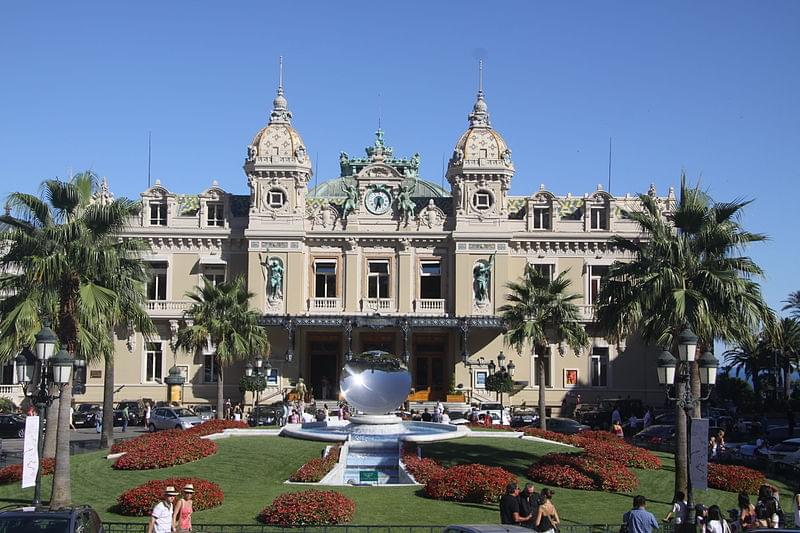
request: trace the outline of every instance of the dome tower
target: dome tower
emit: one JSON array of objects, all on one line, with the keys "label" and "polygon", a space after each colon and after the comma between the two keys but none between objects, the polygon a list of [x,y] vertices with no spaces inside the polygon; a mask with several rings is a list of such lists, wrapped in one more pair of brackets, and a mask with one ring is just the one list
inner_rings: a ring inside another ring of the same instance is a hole
[{"label": "dome tower", "polygon": [[305,201],[308,183],[312,175],[312,166],[304,142],[291,123],[292,115],[288,108],[288,103],[284,95],[283,78],[283,64],[281,56],[280,65],[279,84],[268,124],[257,133],[248,147],[244,167],[251,193],[250,212],[250,227],[261,222],[272,220],[283,222],[291,221],[302,222],[305,209]]},{"label": "dome tower", "polygon": [[490,117],[483,89],[483,65],[481,60],[479,64],[479,84],[477,96],[472,112],[468,116],[469,127],[459,139],[449,162],[446,176],[450,184],[457,216],[482,219],[499,217],[507,215],[507,195],[514,170],[510,150],[501,135],[491,127]]}]

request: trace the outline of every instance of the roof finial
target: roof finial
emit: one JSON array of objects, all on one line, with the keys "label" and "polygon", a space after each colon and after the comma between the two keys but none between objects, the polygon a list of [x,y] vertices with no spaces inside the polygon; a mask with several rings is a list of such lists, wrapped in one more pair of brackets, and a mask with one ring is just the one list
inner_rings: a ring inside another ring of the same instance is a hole
[{"label": "roof finial", "polygon": [[283,65],[283,57],[279,55],[279,82],[277,90],[277,94],[273,102],[273,108],[270,117],[270,124],[275,123],[290,123],[292,115],[288,110],[288,104],[284,94],[283,80],[284,76]]},{"label": "roof finial", "polygon": [[483,87],[483,60],[479,59],[479,87],[476,101],[473,107],[473,111],[469,116],[470,127],[490,127],[488,108],[485,101]]},{"label": "roof finial", "polygon": [[279,94],[283,94],[283,59],[282,55],[280,56],[279,57],[279,81],[278,92]]},{"label": "roof finial", "polygon": [[478,92],[479,94],[483,94],[483,60],[479,58],[479,88]]}]

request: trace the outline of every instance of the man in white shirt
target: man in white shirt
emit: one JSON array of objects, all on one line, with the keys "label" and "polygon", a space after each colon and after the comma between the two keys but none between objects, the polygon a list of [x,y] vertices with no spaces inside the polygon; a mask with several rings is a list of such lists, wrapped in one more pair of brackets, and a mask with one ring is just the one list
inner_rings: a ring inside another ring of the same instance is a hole
[{"label": "man in white shirt", "polygon": [[150,520],[148,524],[147,533],[170,533],[173,531],[172,527],[173,519],[173,504],[176,496],[179,494],[174,486],[167,486],[162,499],[154,508],[151,514]]}]

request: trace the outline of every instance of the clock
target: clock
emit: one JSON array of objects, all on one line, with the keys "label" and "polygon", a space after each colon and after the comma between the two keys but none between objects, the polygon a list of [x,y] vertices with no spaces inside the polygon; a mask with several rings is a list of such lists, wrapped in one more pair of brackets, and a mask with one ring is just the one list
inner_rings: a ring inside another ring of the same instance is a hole
[{"label": "clock", "polygon": [[365,197],[365,206],[369,212],[375,215],[381,215],[386,213],[391,207],[391,197],[386,191],[378,189],[379,190],[372,190],[367,193]]}]

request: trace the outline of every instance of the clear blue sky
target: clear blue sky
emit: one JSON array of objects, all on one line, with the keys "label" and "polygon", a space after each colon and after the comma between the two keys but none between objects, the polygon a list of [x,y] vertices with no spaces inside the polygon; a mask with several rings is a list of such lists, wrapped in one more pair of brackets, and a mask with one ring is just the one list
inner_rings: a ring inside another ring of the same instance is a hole
[{"label": "clear blue sky", "polygon": [[285,56],[287,99],[322,181],[338,174],[338,152],[359,154],[372,140],[380,108],[387,140],[401,156],[421,152],[423,176],[440,182],[443,156],[448,156],[463,129],[476,92],[477,57],[486,59],[485,87],[493,124],[512,148],[517,171],[511,193],[526,195],[543,183],[556,193],[582,194],[607,181],[608,139],[614,137],[612,193],[643,192],[654,181],[663,195],[683,170],[702,181],[716,199],[755,198],[745,217],[748,229],[767,233],[771,240],[750,250],[768,273],[763,285],[768,302],[776,308],[789,292],[798,289],[798,200],[800,184],[800,2],[415,2],[228,2],[184,1],[88,2],[4,2],[0,8],[0,196],[15,190],[35,191],[40,180],[90,168],[109,178],[116,195],[135,196],[146,187],[148,130],[153,138],[152,174],[173,191],[197,193],[216,179],[230,192],[247,193],[242,164],[250,137],[266,122],[277,81],[277,56]]}]

